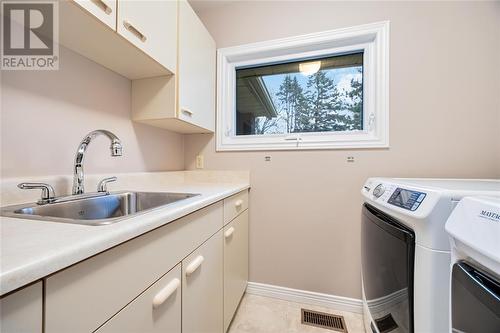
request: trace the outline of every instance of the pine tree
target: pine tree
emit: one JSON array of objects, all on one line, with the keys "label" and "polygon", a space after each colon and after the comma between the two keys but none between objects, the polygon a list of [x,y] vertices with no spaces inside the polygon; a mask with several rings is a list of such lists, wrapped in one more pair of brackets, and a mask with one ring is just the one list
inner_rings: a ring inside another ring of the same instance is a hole
[{"label": "pine tree", "polygon": [[363,93],[363,83],[357,80],[351,79],[351,87],[352,89],[345,94],[350,98],[351,101],[348,106],[348,110],[351,111],[351,117],[348,117],[348,124],[349,130],[362,130],[362,109],[363,105],[362,101]]},{"label": "pine tree", "polygon": [[286,75],[283,80],[276,95],[280,103],[281,109],[283,112],[283,117],[286,123],[286,132],[288,133],[292,132],[294,124],[293,100],[293,93],[292,80],[290,75]]},{"label": "pine tree", "polygon": [[298,82],[297,77],[294,77],[293,83],[295,98],[295,123],[294,132],[308,132],[312,131],[311,109],[310,108],[309,103],[302,88]]},{"label": "pine tree", "polygon": [[300,127],[301,117],[303,117],[302,112],[306,110],[304,102],[305,102],[304,93],[302,88],[298,82],[296,76],[286,75],[280,86],[279,91],[276,95],[278,99],[280,107],[280,113],[286,124],[286,132],[289,133],[296,132]]},{"label": "pine tree", "polygon": [[341,131],[362,129],[362,96],[363,90],[362,83],[352,78],[350,90],[340,92],[332,79],[328,77],[326,71],[320,71],[308,77],[307,84],[305,91],[299,83],[296,75],[285,75],[278,91],[275,95],[276,103],[279,107],[278,112],[278,119],[273,123],[269,121],[257,124],[257,128],[268,133],[270,128],[278,129],[278,122],[284,125],[286,133],[303,132]]},{"label": "pine tree", "polygon": [[306,95],[311,112],[312,124],[310,130],[315,132],[324,131],[341,131],[345,129],[348,120],[346,116],[338,113],[343,107],[343,103],[339,92],[332,79],[329,78],[324,71],[318,71],[318,72],[310,76],[307,83],[308,91]]}]

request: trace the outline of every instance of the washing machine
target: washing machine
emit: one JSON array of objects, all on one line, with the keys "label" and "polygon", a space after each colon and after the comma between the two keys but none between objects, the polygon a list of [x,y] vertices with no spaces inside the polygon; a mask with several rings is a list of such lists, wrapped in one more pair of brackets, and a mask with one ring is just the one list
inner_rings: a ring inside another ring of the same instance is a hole
[{"label": "washing machine", "polygon": [[477,333],[500,333],[500,199],[485,197],[465,197],[457,206],[446,223],[446,230],[450,236],[452,262],[450,268],[450,319],[452,332]]},{"label": "washing machine", "polygon": [[449,269],[451,260],[450,245],[445,228],[446,221],[457,204],[463,197],[484,195],[500,197],[500,180],[423,179],[369,178],[361,190],[364,200],[362,211],[361,239],[363,312],[366,331],[379,333],[392,332],[444,333],[449,331]]}]

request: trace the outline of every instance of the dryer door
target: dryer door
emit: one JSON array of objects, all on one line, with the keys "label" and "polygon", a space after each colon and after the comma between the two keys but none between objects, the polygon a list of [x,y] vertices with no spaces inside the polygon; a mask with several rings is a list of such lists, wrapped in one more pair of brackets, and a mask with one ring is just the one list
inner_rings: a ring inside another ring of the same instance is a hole
[{"label": "dryer door", "polygon": [[486,274],[462,261],[454,264],[452,272],[452,322],[453,332],[463,332],[470,333],[474,332],[489,333],[496,333],[500,332],[500,283]]},{"label": "dryer door", "polygon": [[413,332],[413,274],[415,243],[414,232],[390,216],[368,204],[364,204],[362,214],[362,273],[364,293],[371,316],[380,332],[387,332],[399,328],[398,332]]}]

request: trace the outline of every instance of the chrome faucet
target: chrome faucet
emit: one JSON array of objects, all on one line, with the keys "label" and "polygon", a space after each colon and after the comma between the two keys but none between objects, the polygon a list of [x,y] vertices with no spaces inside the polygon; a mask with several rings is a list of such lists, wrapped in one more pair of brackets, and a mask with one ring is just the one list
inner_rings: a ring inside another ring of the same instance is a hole
[{"label": "chrome faucet", "polygon": [[38,189],[42,190],[41,199],[38,200],[37,204],[41,205],[54,202],[55,200],[55,192],[52,186],[48,184],[44,183],[40,183],[24,182],[26,183],[22,183],[18,184],[18,188],[23,189]]},{"label": "chrome faucet", "polygon": [[76,152],[74,170],[74,174],[72,194],[74,195],[83,194],[84,192],[84,175],[83,164],[86,150],[88,146],[93,139],[99,135],[104,135],[110,139],[111,143],[110,148],[111,152],[111,156],[122,156],[122,147],[121,142],[116,135],[106,130],[96,130],[87,134],[80,143]]}]

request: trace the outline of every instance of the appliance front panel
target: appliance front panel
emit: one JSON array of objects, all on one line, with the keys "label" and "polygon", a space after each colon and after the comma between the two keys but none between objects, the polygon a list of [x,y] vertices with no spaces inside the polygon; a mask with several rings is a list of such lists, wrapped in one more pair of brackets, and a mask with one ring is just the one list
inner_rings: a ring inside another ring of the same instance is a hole
[{"label": "appliance front panel", "polygon": [[496,280],[487,274],[462,261],[453,265],[452,274],[452,286],[451,290],[452,308],[452,324],[453,332],[469,332],[496,333],[500,332],[500,282]]},{"label": "appliance front panel", "polygon": [[396,220],[369,204],[364,204],[362,215],[362,267],[364,294],[369,311],[379,331],[386,331],[391,328],[399,328],[398,332],[413,332],[413,273],[415,249],[415,236],[412,230],[404,226]]}]

